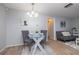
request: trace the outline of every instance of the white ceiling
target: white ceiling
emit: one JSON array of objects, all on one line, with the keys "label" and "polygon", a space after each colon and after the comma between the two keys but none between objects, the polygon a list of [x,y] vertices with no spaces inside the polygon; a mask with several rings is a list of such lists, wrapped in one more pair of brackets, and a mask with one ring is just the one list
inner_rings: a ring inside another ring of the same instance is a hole
[{"label": "white ceiling", "polygon": [[[68,3],[36,3],[34,6],[34,10],[40,13],[51,16],[63,17],[67,17],[74,18],[79,17],[79,4],[75,3],[74,4],[74,5],[68,8],[64,8],[64,6]],[[31,3],[7,3],[3,4],[5,7],[14,9],[18,10],[27,11],[31,10],[31,7],[32,9]]]}]

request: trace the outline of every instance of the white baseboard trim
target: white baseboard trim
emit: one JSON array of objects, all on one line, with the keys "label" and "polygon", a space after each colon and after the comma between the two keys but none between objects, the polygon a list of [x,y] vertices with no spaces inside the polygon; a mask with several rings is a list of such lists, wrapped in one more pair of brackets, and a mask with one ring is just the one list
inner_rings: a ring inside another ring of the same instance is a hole
[{"label": "white baseboard trim", "polygon": [[0,50],[0,52],[4,51],[7,47],[6,46]]},{"label": "white baseboard trim", "polygon": [[13,45],[7,45],[6,47],[18,46],[22,45],[24,44],[17,44]]},{"label": "white baseboard trim", "polygon": [[1,52],[7,48],[10,47],[15,46],[19,46],[24,44],[16,44],[14,45],[8,45],[1,49],[0,52]]}]

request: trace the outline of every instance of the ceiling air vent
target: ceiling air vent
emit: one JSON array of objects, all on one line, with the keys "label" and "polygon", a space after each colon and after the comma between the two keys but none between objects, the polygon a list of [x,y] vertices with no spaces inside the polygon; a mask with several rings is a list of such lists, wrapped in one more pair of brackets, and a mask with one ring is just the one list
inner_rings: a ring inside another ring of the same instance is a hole
[{"label": "ceiling air vent", "polygon": [[72,4],[74,3],[70,3],[65,6],[64,7],[64,8],[68,8],[74,5]]}]

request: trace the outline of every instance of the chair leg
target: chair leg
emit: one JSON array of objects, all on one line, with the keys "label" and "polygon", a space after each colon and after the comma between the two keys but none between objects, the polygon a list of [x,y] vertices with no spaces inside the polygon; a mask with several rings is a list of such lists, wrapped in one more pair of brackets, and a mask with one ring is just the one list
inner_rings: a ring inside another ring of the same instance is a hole
[{"label": "chair leg", "polygon": [[31,51],[31,46],[29,44],[29,51]]},{"label": "chair leg", "polygon": [[26,44],[25,46],[25,42],[23,46],[24,46],[25,49]]},{"label": "chair leg", "polygon": [[29,50],[30,52],[31,50],[31,43],[28,44]]},{"label": "chair leg", "polygon": [[41,44],[44,49],[44,44],[42,42]]}]

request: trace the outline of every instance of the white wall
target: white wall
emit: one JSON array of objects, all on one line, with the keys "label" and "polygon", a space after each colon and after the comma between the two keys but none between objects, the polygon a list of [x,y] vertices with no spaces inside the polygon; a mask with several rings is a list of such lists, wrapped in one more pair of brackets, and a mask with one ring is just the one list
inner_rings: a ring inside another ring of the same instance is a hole
[{"label": "white wall", "polygon": [[72,27],[70,28],[76,27],[79,33],[79,18],[75,18],[77,19],[72,19]]},{"label": "white wall", "polygon": [[5,16],[5,9],[0,3],[0,50],[2,50],[6,45],[6,29]]},{"label": "white wall", "polygon": [[[12,45],[10,46],[23,44],[22,41],[23,43],[22,39],[21,30],[36,30],[36,27],[40,29],[44,29],[47,30],[47,16],[42,16],[44,15],[39,16],[39,18],[33,19],[34,18],[29,18],[26,14],[26,12],[19,11],[10,9],[7,11],[7,19],[6,17],[7,23],[7,44],[8,46]],[[23,26],[21,23],[22,20],[27,20],[28,25],[27,26]],[[36,26],[37,25],[39,26]]]},{"label": "white wall", "polygon": [[[71,26],[71,19],[67,18],[59,17],[55,17],[55,30],[58,31],[69,31]],[[66,27],[62,28],[61,29],[60,23],[61,21],[65,21],[66,23]]]},{"label": "white wall", "polygon": [[[7,27],[7,46],[19,45],[23,44],[22,38],[22,34],[21,31],[24,30],[36,30],[37,28],[41,30],[42,29],[43,31],[43,29],[47,30],[47,22],[48,16],[46,16],[39,14],[41,15],[37,18],[29,18],[26,14],[26,12],[16,10],[10,9],[8,9],[6,14],[7,16],[6,21],[7,19],[7,25],[6,23]],[[60,31],[69,30],[71,25],[71,23],[70,25],[71,20],[67,18],[57,17],[55,17],[55,29],[56,31]],[[66,22],[66,27],[65,28],[61,28],[60,25],[61,20],[62,21],[65,20]],[[28,25],[27,26],[23,26],[22,23],[23,20],[27,20]]]}]

